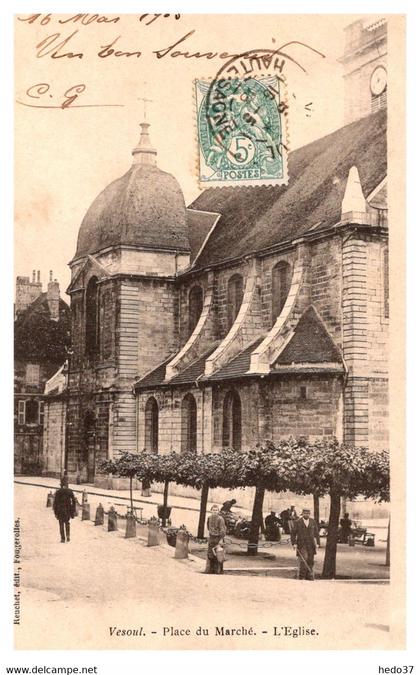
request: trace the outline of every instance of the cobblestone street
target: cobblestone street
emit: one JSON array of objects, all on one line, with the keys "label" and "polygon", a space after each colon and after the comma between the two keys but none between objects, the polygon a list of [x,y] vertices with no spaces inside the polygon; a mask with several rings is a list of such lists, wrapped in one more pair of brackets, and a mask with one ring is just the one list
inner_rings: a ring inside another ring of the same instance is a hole
[{"label": "cobblestone street", "polygon": [[[225,630],[217,637],[219,649],[246,648],[314,649],[333,642],[336,648],[385,649],[390,641],[389,622],[389,586],[381,583],[350,583],[334,581],[301,582],[291,579],[237,575],[209,576],[202,573],[203,561],[196,558],[180,561],[174,559],[174,550],[166,545],[148,548],[142,538],[125,539],[123,530],[109,534],[104,527],[96,527],[90,521],[73,520],[71,542],[64,545],[59,542],[58,526],[51,510],[45,507],[47,489],[16,484],[15,489],[15,517],[20,519],[20,535],[22,548],[21,595],[21,624],[16,631],[16,647],[25,649],[49,647],[71,649],[74,645],[90,649],[173,649],[188,644],[188,648],[205,648],[206,634],[195,634],[201,625],[213,638],[217,627],[241,632],[235,636]],[[285,627],[315,630],[315,634],[288,636]],[[137,630],[141,627],[144,635],[124,636],[116,632],[122,629]],[[179,633],[190,630],[189,635]]]}]

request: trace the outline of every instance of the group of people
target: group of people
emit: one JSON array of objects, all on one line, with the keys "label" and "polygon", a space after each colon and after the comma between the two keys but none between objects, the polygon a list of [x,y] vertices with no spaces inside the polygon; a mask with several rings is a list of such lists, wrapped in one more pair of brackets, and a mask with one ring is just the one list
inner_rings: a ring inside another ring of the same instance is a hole
[{"label": "group of people", "polygon": [[[273,509],[266,517],[264,521],[266,541],[280,541],[281,535],[281,529],[291,537],[291,542],[298,558],[299,572],[299,579],[314,580],[313,570],[315,553],[320,546],[319,533],[317,523],[311,518],[309,509],[303,509],[300,517],[298,517],[295,507],[291,506],[280,513],[278,517]],[[222,574],[225,556],[224,545],[224,539],[226,535],[226,515],[230,513],[232,507],[236,504],[236,500],[232,499],[223,503],[221,509],[216,505],[212,506],[207,522],[207,526],[209,535],[207,556],[206,573],[213,574]],[[70,542],[70,520],[76,516],[76,499],[74,493],[69,487],[68,479],[66,475],[61,479],[61,486],[55,493],[53,505],[54,512],[59,524],[61,543]],[[352,522],[347,512],[340,521],[341,531],[341,541],[346,544],[351,531]]]},{"label": "group of people", "polygon": [[[314,557],[320,545],[318,528],[315,520],[311,518],[309,509],[303,509],[299,518],[293,506],[281,512],[278,518],[274,510],[264,519],[266,540],[275,541],[280,541],[280,527],[291,536],[291,542],[298,558],[299,574],[299,579],[313,580]],[[206,567],[205,572],[211,574],[223,574],[223,563],[225,558],[224,545],[224,539],[226,535],[226,527],[225,516],[237,501],[231,500],[222,505],[221,509],[216,505],[212,506],[207,525],[209,534]]]}]

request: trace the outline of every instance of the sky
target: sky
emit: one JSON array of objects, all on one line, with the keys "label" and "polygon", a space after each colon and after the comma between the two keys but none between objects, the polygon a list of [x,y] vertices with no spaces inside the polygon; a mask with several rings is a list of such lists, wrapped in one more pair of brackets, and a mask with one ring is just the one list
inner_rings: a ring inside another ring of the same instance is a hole
[{"label": "sky", "polygon": [[[344,90],[341,65],[338,61],[344,49],[344,27],[358,17],[347,15],[185,15],[175,17],[107,14],[108,22],[69,20],[71,15],[41,15],[32,20],[30,14],[20,14],[16,20],[15,49],[15,275],[30,276],[32,269],[41,270],[41,280],[46,284],[51,269],[60,283],[63,296],[70,279],[68,264],[75,252],[79,227],[88,207],[102,189],[129,169],[144,113],[144,97],[153,100],[146,106],[151,138],[158,152],[158,167],[174,175],[181,185],[187,205],[199,194],[197,171],[197,142],[195,118],[194,79],[214,77],[224,61],[219,55],[223,52],[235,54],[251,49],[273,49],[291,41],[305,43],[289,45],[286,50],[305,70],[287,59],[285,67],[289,105],[288,124],[289,148],[297,148],[342,126],[344,122]],[[189,56],[197,52],[217,53],[213,59]],[[72,95],[78,95],[74,102],[63,109],[60,105]]]}]

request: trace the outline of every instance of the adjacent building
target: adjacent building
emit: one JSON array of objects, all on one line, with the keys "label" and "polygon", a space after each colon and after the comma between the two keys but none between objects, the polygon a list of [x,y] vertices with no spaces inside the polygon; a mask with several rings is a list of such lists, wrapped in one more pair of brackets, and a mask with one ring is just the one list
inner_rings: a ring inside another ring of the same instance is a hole
[{"label": "adjacent building", "polygon": [[15,343],[14,358],[14,466],[16,474],[42,474],[45,470],[45,459],[43,451],[43,436],[45,405],[44,387],[46,382],[63,363],[70,343],[70,311],[68,306],[60,297],[59,284],[51,272],[47,290],[43,292],[40,272],[33,270],[32,278],[19,276],[16,280],[16,293],[14,339]]}]

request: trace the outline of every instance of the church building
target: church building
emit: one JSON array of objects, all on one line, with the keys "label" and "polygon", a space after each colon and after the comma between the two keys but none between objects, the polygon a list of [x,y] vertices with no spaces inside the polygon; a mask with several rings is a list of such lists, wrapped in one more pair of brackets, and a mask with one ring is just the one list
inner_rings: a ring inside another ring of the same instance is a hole
[{"label": "church building", "polygon": [[104,189],[89,208],[80,227],[75,255],[71,262],[71,355],[68,367],[66,465],[70,479],[106,485],[98,468],[102,460],[126,452],[212,452],[226,446],[241,450],[265,441],[303,435],[312,439],[336,436],[349,443],[379,450],[388,446],[388,382],[387,339],[389,318],[386,117],[386,22],[368,25],[359,20],[347,28],[346,52],[342,60],[345,71],[346,102],[354,101],[354,91],[361,91],[356,103],[347,106],[347,126],[288,154],[289,185],[212,188],[204,191],[187,207],[177,178],[158,169],[158,153],[151,142],[148,123],[141,124],[141,136],[128,171]]}]

